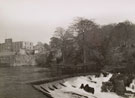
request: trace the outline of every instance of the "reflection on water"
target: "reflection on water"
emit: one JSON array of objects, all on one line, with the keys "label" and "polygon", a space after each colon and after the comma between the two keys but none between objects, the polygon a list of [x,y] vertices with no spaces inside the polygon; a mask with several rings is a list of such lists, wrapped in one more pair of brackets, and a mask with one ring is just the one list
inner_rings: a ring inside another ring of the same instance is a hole
[{"label": "reflection on water", "polygon": [[46,98],[46,97],[32,88],[31,85],[27,84],[25,84],[26,82],[33,81],[41,79],[50,77],[50,71],[49,73],[48,69],[35,67],[0,67],[0,98]]}]

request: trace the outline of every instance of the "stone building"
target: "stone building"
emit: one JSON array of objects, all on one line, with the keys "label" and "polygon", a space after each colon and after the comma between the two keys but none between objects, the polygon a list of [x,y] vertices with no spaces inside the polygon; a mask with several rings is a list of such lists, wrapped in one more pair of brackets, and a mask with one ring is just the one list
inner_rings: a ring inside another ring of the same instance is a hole
[{"label": "stone building", "polygon": [[41,42],[38,42],[34,47],[35,54],[47,54],[47,52],[48,52],[44,46],[45,45]]},{"label": "stone building", "polygon": [[21,41],[13,42],[12,39],[5,39],[5,43],[0,43],[0,52],[7,51],[14,52],[18,52],[21,50],[19,49],[29,50],[33,50],[33,43],[31,42]]},{"label": "stone building", "polygon": [[12,39],[5,39],[5,43],[0,43],[0,66],[15,66],[30,65],[36,65],[35,58],[34,54],[31,53],[32,50],[33,52],[33,43],[31,42],[21,41],[13,42]]}]

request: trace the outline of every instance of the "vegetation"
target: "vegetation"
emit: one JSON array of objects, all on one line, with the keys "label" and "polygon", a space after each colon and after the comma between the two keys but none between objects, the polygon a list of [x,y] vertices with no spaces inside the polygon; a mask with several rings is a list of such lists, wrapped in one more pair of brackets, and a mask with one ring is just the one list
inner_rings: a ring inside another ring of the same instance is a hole
[{"label": "vegetation", "polygon": [[135,24],[132,23],[128,21],[122,22],[116,24],[112,24],[104,25],[102,26],[97,24],[92,20],[87,19],[83,18],[78,18],[72,22],[74,23],[67,28],[69,29],[65,29],[61,27],[56,28],[56,31],[54,32],[54,36],[51,38],[49,46],[49,56],[45,56],[46,62],[43,62],[55,66],[55,64],[63,65],[73,69],[76,68],[80,68],[80,66],[85,66],[87,70],[89,69],[97,71],[109,66],[110,67],[126,67],[128,72],[134,72],[135,66],[135,60],[134,62],[135,56]]}]

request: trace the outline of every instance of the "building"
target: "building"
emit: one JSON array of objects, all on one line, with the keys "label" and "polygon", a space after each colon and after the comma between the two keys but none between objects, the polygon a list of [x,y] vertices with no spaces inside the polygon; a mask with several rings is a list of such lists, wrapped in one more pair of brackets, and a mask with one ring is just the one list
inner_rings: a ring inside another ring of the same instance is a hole
[{"label": "building", "polygon": [[33,50],[33,43],[31,42],[21,41],[13,42],[12,39],[5,39],[5,43],[0,43],[0,52],[8,51],[11,52],[18,52],[21,50],[19,49],[29,50]]},{"label": "building", "polygon": [[37,45],[34,46],[35,55],[36,54],[46,54],[47,52],[46,48],[45,48],[43,43],[39,42],[38,41]]},{"label": "building", "polygon": [[0,66],[14,66],[29,65],[34,65],[36,64],[35,60],[35,56],[32,54],[31,53],[33,50],[33,43],[31,42],[21,41],[13,42],[12,39],[5,39],[5,42],[4,43],[0,43]]}]

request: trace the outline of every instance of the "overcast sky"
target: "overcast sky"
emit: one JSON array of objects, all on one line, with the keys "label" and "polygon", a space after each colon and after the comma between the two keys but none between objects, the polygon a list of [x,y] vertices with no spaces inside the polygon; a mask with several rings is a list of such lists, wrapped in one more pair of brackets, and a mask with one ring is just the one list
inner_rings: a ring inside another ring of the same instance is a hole
[{"label": "overcast sky", "polygon": [[99,24],[105,24],[123,21],[125,20],[129,20],[135,23],[135,0],[0,0],[0,42],[3,42],[5,38],[13,38],[14,41],[18,41],[20,40],[27,41],[31,41],[35,43],[39,41],[48,43],[50,38],[55,30],[55,28],[60,26],[65,27],[66,27],[71,24],[74,18],[77,17],[83,17],[91,19],[93,19]]}]

